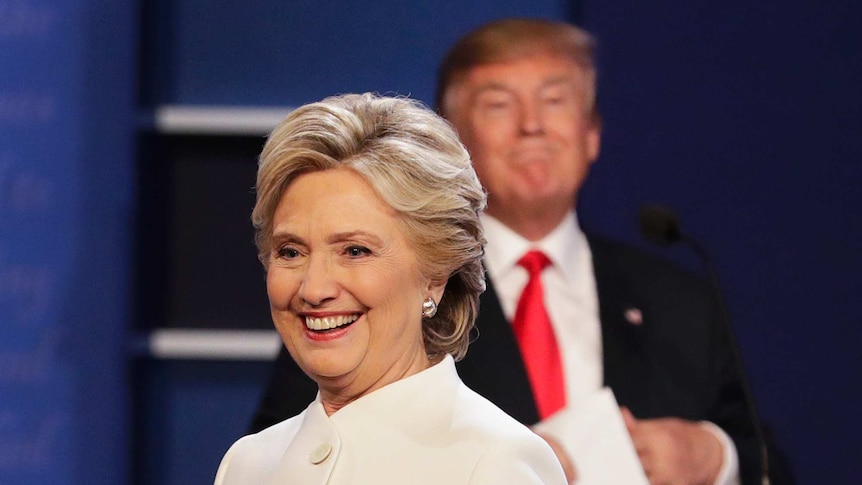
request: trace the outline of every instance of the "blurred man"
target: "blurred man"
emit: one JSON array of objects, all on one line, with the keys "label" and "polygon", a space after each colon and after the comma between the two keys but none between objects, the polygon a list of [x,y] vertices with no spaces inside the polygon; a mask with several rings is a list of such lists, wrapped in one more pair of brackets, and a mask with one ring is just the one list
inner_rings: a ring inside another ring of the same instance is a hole
[{"label": "blurred man", "polygon": [[[555,449],[570,479],[576,478],[578,457],[571,455],[566,417],[605,385],[613,390],[642,467],[651,483],[759,483],[760,455],[728,338],[707,285],[675,267],[630,248],[581,232],[575,211],[578,192],[600,151],[601,122],[596,103],[596,79],[591,36],[568,24],[539,20],[512,19],[493,22],[465,36],[449,51],[438,72],[437,107],[456,127],[488,192],[488,207],[483,220],[488,240],[485,259],[489,289],[483,294],[477,326],[479,336],[458,368],[464,382],[522,422],[534,426]],[[301,374],[283,351],[253,426],[257,430],[294,414],[309,400]]]}]

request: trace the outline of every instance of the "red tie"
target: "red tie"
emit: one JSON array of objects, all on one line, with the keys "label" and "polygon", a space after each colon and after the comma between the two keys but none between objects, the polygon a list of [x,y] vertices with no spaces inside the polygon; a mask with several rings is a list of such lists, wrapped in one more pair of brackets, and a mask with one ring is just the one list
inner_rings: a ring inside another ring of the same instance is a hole
[{"label": "red tie", "polygon": [[544,304],[543,290],[540,278],[541,272],[552,263],[545,254],[539,251],[533,250],[525,254],[517,263],[528,271],[529,279],[521,295],[514,318],[513,327],[531,384],[541,420],[547,417],[565,406],[565,388],[560,354],[552,325]]}]

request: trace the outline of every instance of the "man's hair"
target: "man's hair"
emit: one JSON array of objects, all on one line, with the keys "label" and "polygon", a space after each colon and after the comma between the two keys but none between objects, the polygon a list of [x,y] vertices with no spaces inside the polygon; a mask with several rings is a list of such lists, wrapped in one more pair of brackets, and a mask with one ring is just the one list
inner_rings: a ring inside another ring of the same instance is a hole
[{"label": "man's hair", "polygon": [[446,117],[447,113],[446,97],[451,87],[461,81],[470,70],[478,66],[495,63],[502,63],[537,55],[549,55],[569,59],[583,70],[583,87],[588,113],[597,119],[596,92],[595,41],[589,33],[573,25],[563,22],[539,19],[513,18],[493,21],[465,35],[450,49],[439,66],[438,71],[435,102],[438,111]]}]

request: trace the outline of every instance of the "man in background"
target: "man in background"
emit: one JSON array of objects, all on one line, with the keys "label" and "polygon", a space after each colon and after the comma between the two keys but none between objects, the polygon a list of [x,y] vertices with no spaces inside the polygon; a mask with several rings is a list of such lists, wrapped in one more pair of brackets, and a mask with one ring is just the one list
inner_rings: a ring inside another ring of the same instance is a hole
[{"label": "man in background", "polygon": [[[721,324],[719,309],[706,284],[670,264],[623,245],[582,232],[575,211],[578,193],[600,151],[601,120],[596,103],[596,74],[593,55],[594,43],[589,34],[569,24],[540,20],[512,19],[492,22],[460,39],[445,57],[438,74],[437,108],[456,128],[488,193],[488,207],[483,219],[488,241],[485,260],[489,280],[476,325],[479,336],[457,369],[465,383],[522,422],[535,428],[555,449],[571,481],[577,476],[577,456],[572,454],[570,423],[579,407],[605,385],[614,391],[636,452],[650,483],[720,484],[760,482],[760,452],[727,328]],[[252,427],[255,431],[298,413],[313,397],[313,387],[283,350]],[[772,483],[782,483],[783,469]]]}]

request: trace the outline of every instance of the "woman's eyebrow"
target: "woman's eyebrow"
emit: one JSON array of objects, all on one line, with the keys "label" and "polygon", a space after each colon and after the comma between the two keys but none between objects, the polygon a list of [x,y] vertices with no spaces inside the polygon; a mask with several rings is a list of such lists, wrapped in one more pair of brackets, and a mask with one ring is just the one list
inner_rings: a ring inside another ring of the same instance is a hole
[{"label": "woman's eyebrow", "polygon": [[376,235],[363,230],[355,230],[351,231],[347,231],[334,233],[328,236],[326,239],[328,243],[334,243],[360,239],[367,240],[373,244],[382,244],[382,239]]}]

